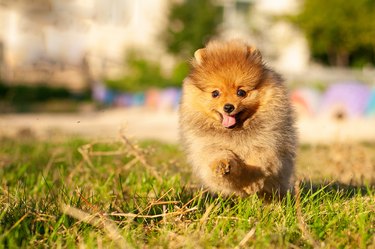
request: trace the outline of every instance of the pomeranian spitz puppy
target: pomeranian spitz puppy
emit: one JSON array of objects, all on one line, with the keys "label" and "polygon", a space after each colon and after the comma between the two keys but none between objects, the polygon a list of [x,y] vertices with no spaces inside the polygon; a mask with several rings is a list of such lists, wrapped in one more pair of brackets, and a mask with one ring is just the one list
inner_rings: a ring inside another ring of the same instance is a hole
[{"label": "pomeranian spitz puppy", "polygon": [[237,40],[229,41],[211,41],[206,47],[196,51],[192,60],[191,70],[188,76],[184,79],[179,122],[182,141],[186,151],[187,157],[195,172],[208,187],[213,191],[229,195],[233,194],[243,196],[255,193],[267,195],[276,195],[283,196],[292,186],[292,181],[296,151],[296,135],[293,111],[291,107],[287,90],[283,83],[281,76],[266,66],[259,51],[255,48]]}]

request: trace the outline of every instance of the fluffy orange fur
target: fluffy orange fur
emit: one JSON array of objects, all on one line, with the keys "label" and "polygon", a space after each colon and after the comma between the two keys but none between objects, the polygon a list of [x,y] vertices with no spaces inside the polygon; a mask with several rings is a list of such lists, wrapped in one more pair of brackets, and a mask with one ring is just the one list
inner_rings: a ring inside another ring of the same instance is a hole
[{"label": "fluffy orange fur", "polygon": [[186,77],[183,83],[183,91],[180,109],[180,129],[182,141],[186,150],[187,156],[195,172],[209,189],[228,195],[233,194],[244,196],[255,193],[270,194],[275,193],[282,195],[291,189],[296,147],[296,134],[294,126],[294,118],[287,91],[279,74],[268,68],[263,62],[260,52],[256,49],[240,41],[212,41],[206,47],[195,52],[190,74]]}]

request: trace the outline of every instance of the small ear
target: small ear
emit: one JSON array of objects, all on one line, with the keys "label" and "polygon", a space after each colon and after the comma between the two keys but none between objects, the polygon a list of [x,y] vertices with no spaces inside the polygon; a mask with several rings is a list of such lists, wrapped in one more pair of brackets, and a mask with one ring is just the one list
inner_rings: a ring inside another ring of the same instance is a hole
[{"label": "small ear", "polygon": [[195,59],[199,66],[200,65],[201,65],[203,61],[203,58],[205,50],[204,48],[200,49],[199,49],[195,51],[194,55]]},{"label": "small ear", "polygon": [[261,62],[262,60],[262,56],[260,52],[256,47],[252,46],[247,46],[247,58],[251,59],[257,62]]}]

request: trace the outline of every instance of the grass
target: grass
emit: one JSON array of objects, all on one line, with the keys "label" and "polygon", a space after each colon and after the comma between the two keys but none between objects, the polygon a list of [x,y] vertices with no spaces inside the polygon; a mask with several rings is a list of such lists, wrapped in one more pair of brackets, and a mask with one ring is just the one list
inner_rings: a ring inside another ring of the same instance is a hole
[{"label": "grass", "polygon": [[297,175],[299,180],[295,195],[289,195],[281,201],[266,202],[255,195],[247,198],[225,197],[208,193],[192,175],[182,153],[177,146],[150,141],[141,142],[137,147],[124,138],[115,141],[95,143],[77,139],[65,139],[53,141],[38,141],[31,139],[13,139],[1,138],[0,143],[0,248],[375,248],[375,192],[374,188],[375,162],[375,144],[316,146],[301,146],[297,163]]}]

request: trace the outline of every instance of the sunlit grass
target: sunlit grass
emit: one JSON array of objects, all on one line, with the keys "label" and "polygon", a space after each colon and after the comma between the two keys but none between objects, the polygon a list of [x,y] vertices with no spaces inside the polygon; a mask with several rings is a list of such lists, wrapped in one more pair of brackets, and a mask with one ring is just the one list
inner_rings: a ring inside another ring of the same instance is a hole
[{"label": "sunlit grass", "polygon": [[[331,248],[370,248],[375,246],[375,192],[371,186],[374,172],[366,172],[366,176],[347,182],[332,170],[325,169],[335,167],[338,173],[341,167],[347,167],[345,157],[333,160],[331,156],[337,154],[336,147],[301,147],[298,160],[298,177],[301,181],[295,194],[291,194],[282,200],[268,202],[254,195],[247,198],[225,197],[208,193],[193,176],[178,146],[149,141],[142,142],[137,146],[130,147],[123,139],[113,142],[94,142],[77,139],[67,139],[59,142],[55,141],[16,140],[4,138],[0,140],[0,173],[2,182],[0,188],[0,248],[33,248],[37,247],[58,248],[74,248],[82,246],[89,248],[147,248],[151,247],[174,248],[250,248],[312,248],[316,247]],[[366,157],[366,164],[374,165],[374,145],[358,145],[343,150],[345,154],[355,151]],[[362,170],[357,165],[356,172]]]}]

